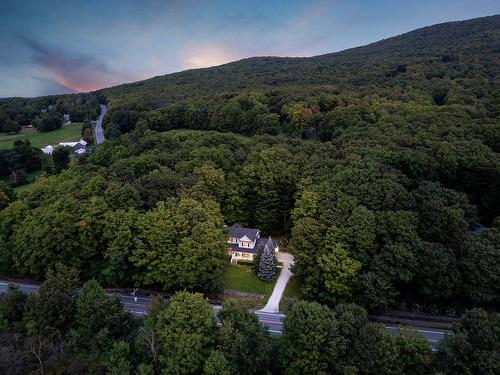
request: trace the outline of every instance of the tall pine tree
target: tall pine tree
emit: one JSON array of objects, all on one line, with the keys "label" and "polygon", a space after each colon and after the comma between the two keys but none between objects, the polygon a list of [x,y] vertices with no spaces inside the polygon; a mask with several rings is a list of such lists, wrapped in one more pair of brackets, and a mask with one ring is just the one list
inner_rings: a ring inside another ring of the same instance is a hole
[{"label": "tall pine tree", "polygon": [[252,267],[256,275],[258,276],[260,268],[260,262],[264,247],[262,244],[259,244],[258,248],[253,260],[254,263],[253,263]]},{"label": "tall pine tree", "polygon": [[273,250],[271,246],[272,241],[269,239],[266,244],[260,258],[258,276],[261,280],[269,282],[273,281],[277,271],[277,262],[276,257]]}]

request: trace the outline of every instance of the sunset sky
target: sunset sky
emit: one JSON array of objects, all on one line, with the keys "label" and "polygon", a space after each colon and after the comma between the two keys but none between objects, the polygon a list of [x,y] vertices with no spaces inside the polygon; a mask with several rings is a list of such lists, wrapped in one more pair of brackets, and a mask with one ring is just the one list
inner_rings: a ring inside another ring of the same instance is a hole
[{"label": "sunset sky", "polygon": [[0,0],[0,97],[13,96],[32,96],[93,90],[99,88],[187,69],[211,66],[247,57],[267,55],[282,56],[308,56],[337,51],[365,44],[435,23],[472,18],[500,13],[500,0],[444,0],[394,1],[388,0],[272,1],[212,1],[182,0],[166,1],[144,0],[139,1],[89,0],[83,1],[61,0],[50,1],[12,0]]}]

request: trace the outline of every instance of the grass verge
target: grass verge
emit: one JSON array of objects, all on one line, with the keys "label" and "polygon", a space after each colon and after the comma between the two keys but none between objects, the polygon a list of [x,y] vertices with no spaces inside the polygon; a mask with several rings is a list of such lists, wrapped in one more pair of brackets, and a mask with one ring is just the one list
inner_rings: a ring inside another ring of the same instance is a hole
[{"label": "grass verge", "polygon": [[287,284],[283,294],[283,297],[292,298],[300,298],[301,294],[302,281],[297,277],[293,276],[289,281]]}]

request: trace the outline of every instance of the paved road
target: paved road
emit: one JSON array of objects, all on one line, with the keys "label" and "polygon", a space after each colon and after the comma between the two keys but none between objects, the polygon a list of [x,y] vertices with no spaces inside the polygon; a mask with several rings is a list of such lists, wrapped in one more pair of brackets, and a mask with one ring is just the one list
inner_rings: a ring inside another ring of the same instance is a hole
[{"label": "paved road", "polygon": [[[125,309],[135,316],[140,317],[147,315],[150,302],[150,297],[138,296],[136,301],[131,294],[118,294]],[[253,311],[258,317],[261,324],[267,328],[270,333],[278,335],[282,334],[283,322],[285,315],[280,313],[272,313],[260,311]],[[434,346],[439,341],[444,338],[445,331],[441,330],[415,326],[407,327],[409,329],[414,329],[424,337],[425,337],[430,344]],[[38,285],[22,283],[11,283],[19,286],[20,290],[27,293],[36,293],[40,289]],[[10,282],[0,280],[0,293],[5,292]],[[386,330],[390,333],[396,334],[399,328],[391,325],[385,325]],[[213,305],[214,312],[216,313],[221,309],[221,305]]]},{"label": "paved road", "polygon": [[292,254],[282,252],[278,252],[277,257],[278,261],[283,263],[283,267],[274,288],[272,293],[265,306],[258,312],[269,313],[279,313],[279,304],[286,286],[289,280],[293,275],[290,269],[294,262]]},{"label": "paved road", "polygon": [[96,121],[94,129],[94,136],[96,144],[100,144],[104,142],[105,138],[104,137],[103,131],[102,124],[103,119],[107,111],[107,107],[101,103],[100,108],[101,106],[101,112],[97,120]]}]

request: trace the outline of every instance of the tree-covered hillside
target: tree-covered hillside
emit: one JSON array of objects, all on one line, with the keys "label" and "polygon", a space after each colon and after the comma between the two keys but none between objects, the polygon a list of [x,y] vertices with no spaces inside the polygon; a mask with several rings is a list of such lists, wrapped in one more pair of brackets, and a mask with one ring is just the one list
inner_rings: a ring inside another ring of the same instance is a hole
[{"label": "tree-covered hillside", "polygon": [[[255,226],[267,233],[284,235],[296,259],[294,272],[302,279],[304,297],[332,305],[344,301],[356,301],[373,310],[415,303],[433,312],[460,311],[471,306],[499,307],[500,243],[500,96],[498,77],[500,66],[500,15],[467,21],[437,25],[352,50],[310,58],[253,58],[209,69],[188,71],[103,90],[95,94],[108,102],[110,110],[105,119],[108,141],[90,156],[73,163],[61,175],[41,179],[31,192],[12,203],[12,193],[5,188],[0,215],[0,272],[39,278],[60,262],[80,270],[83,279],[94,278],[106,285],[153,285],[164,289],[212,291],[221,288],[224,263],[223,222]],[[202,132],[159,132],[185,127]]]},{"label": "tree-covered hillside", "polygon": [[[190,100],[208,95],[255,90],[301,87],[318,87],[329,92],[351,92],[364,95],[375,94],[403,100],[413,90],[424,90],[429,95],[436,84],[449,85],[448,89],[460,91],[470,99],[488,99],[486,93],[491,93],[498,78],[498,70],[500,66],[500,15],[490,17],[447,23],[424,28],[362,47],[355,48],[341,52],[306,58],[254,57],[211,68],[191,70],[167,75],[103,90],[113,106],[131,105],[140,111],[163,107],[181,100]],[[308,92],[301,94],[306,99]],[[498,111],[498,107],[489,109]]]},{"label": "tree-covered hillside", "polygon": [[[499,374],[500,238],[500,15],[428,27],[363,47],[310,58],[252,58],[212,68],[187,71],[77,96],[3,100],[0,107],[11,126],[20,108],[29,118],[51,104],[55,111],[95,111],[103,101],[111,108],[105,119],[106,142],[83,157],[48,168],[29,191],[17,195],[0,180],[0,276],[44,280],[39,294],[27,296],[12,286],[0,299],[0,372],[8,374],[40,373],[183,374]],[[257,316],[232,302],[225,303],[217,318],[202,295],[219,291],[224,287],[224,270],[229,261],[223,225],[237,222],[261,229],[264,234],[280,235],[282,248],[294,253],[294,272],[302,300],[290,303],[281,338],[273,338],[258,324]],[[424,339],[410,332],[390,336],[381,325],[368,322],[368,313],[389,309],[462,316],[434,353]],[[123,311],[118,299],[108,297],[100,285],[114,287],[145,287],[177,293],[170,301],[155,301],[142,323]],[[41,167],[29,143],[20,143],[0,157],[0,173]]]},{"label": "tree-covered hillside", "polygon": [[[499,90],[500,56],[500,15],[466,21],[448,23],[425,28],[359,48],[310,58],[252,58],[212,68],[192,70],[116,87],[102,91],[107,98],[111,109],[106,119],[106,134],[113,139],[138,127],[160,131],[181,128],[229,131],[251,135],[264,133],[333,142],[347,152],[353,146],[360,153],[364,148],[378,145],[384,157],[403,151],[398,165],[411,170],[409,176],[418,180],[439,178],[447,185],[466,193],[477,206],[482,223],[491,223],[499,209],[498,164],[497,154],[500,150],[500,95]],[[441,171],[436,170],[437,166],[428,157],[441,159]]]}]

